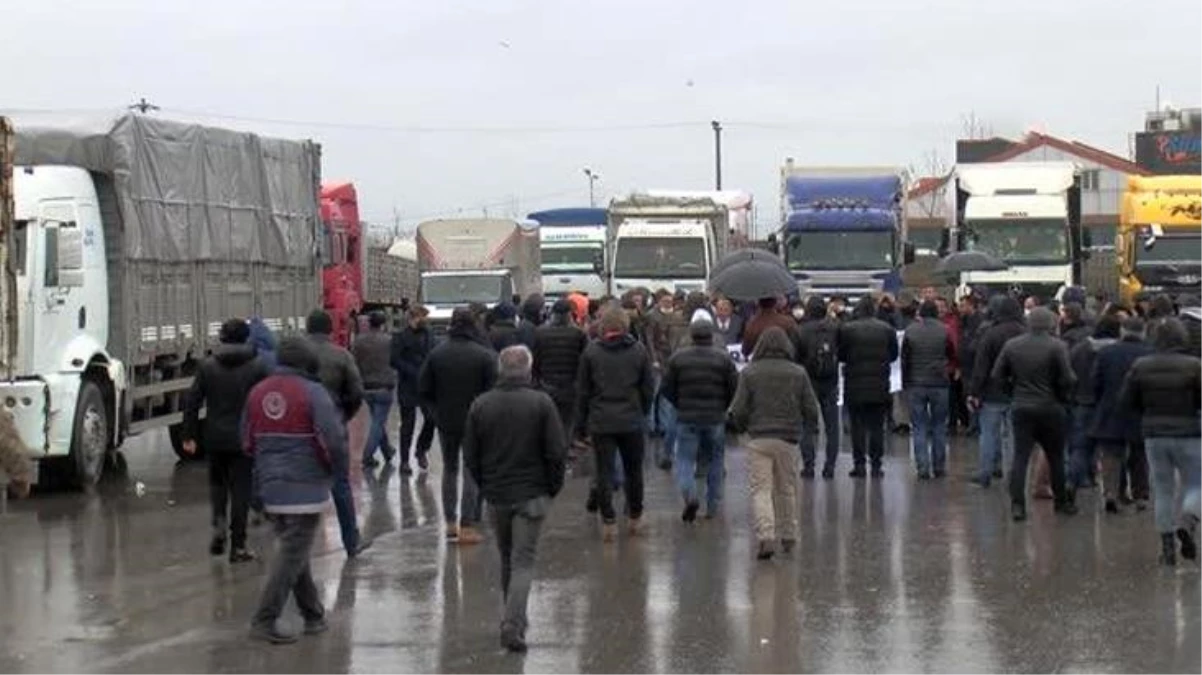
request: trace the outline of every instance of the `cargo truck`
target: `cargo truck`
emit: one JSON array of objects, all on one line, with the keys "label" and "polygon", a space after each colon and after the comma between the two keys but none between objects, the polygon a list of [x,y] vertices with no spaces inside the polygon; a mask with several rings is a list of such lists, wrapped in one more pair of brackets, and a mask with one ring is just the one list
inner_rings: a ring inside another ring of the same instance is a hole
[{"label": "cargo truck", "polygon": [[800,295],[846,296],[853,302],[860,297],[883,291],[895,293],[901,289],[901,268],[914,261],[914,247],[907,239],[906,206],[908,173],[896,167],[801,167],[788,158],[781,172],[781,228],[776,242],[784,261],[797,280]]},{"label": "cargo truck", "polygon": [[368,246],[365,251],[363,296],[364,300],[362,311],[367,312],[382,311],[395,328],[402,321],[401,308],[405,300],[416,306],[420,298],[420,278],[415,241],[411,239],[396,238],[386,247]]},{"label": "cargo truck", "polygon": [[1202,290],[1202,177],[1195,175],[1149,177],[1129,176],[1123,199],[1115,245],[1120,297],[1125,303],[1132,303],[1141,291],[1166,293],[1180,300],[1192,298],[1194,303]]},{"label": "cargo truck", "polygon": [[1064,287],[1081,285],[1084,262],[1089,256],[1090,236],[1081,223],[1080,168],[1070,162],[1008,162],[958,165],[954,173],[956,203],[941,242],[941,255],[954,251],[982,251],[1009,265],[1009,270],[963,273],[960,280],[963,292],[970,288],[987,295],[1003,291],[1022,296],[1036,295],[1046,300],[1057,296]]},{"label": "cargo truck", "polygon": [[446,219],[423,222],[419,225],[416,242],[421,282],[421,300],[429,311],[429,320],[436,331],[441,332],[446,326],[454,309],[474,303],[480,303],[490,308],[517,295],[523,297],[541,290],[541,258],[537,222],[506,219]]},{"label": "cargo truck", "polygon": [[182,404],[196,366],[217,341],[219,327],[225,318],[259,316],[273,331],[295,331],[320,300],[319,213],[320,148],[312,142],[269,139],[250,134],[127,114],[105,119],[17,118],[3,141],[15,154],[4,153],[2,225],[12,246],[5,277],[14,276],[17,301],[5,311],[6,373],[0,385],[0,399],[10,412],[43,477],[62,476],[78,487],[97,483],[112,452],[130,434],[169,425],[178,451]]},{"label": "cargo truck", "polygon": [[527,218],[538,223],[539,231],[543,294],[548,304],[573,292],[578,292],[592,298],[599,298],[609,293],[606,269],[606,233],[607,211],[602,208],[560,208],[531,213]]},{"label": "cargo truck", "polygon": [[709,193],[659,191],[636,193],[611,200],[608,211],[607,241],[612,294],[621,295],[635,288],[688,292],[705,290],[712,266],[727,252],[733,210],[724,202],[718,201]]}]

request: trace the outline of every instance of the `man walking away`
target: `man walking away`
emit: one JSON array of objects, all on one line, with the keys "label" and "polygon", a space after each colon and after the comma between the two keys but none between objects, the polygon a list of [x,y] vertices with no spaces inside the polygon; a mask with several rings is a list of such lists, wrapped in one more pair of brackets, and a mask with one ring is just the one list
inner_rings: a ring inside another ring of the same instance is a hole
[{"label": "man walking away", "polygon": [[691,346],[682,349],[671,357],[663,379],[662,393],[677,410],[678,436],[675,478],[685,502],[682,518],[687,523],[694,522],[699,506],[695,473],[699,456],[708,458],[706,501],[706,518],[716,517],[722,498],[725,473],[724,457],[726,412],[735,394],[738,375],[734,362],[724,350],[714,347],[714,326],[706,317],[692,322],[690,329]]},{"label": "man walking away", "polygon": [[523,344],[504,349],[499,356],[499,374],[496,387],[477,398],[470,408],[465,425],[463,448],[465,466],[492,507],[496,536],[501,559],[501,578],[504,606],[501,628],[501,645],[512,652],[526,651],[527,602],[533,578],[538,537],[552,499],[563,487],[567,441],[554,403],[547,394],[533,388],[531,380],[532,354]]},{"label": "man walking away", "polygon": [[396,452],[390,445],[387,433],[387,425],[393,402],[393,393],[396,386],[397,378],[391,362],[391,337],[384,332],[386,318],[382,312],[372,311],[368,318],[368,330],[356,337],[352,345],[352,353],[362,377],[365,391],[364,398],[370,413],[370,424],[362,459],[364,468],[369,469],[377,464],[374,455],[379,447],[386,464],[391,462]]},{"label": "man walking away", "polygon": [[294,597],[304,621],[304,634],[314,634],[326,631],[325,611],[311,573],[309,560],[323,510],[329,500],[334,476],[346,474],[348,459],[343,415],[318,380],[319,358],[312,344],[300,338],[285,338],[278,347],[279,370],[252,388],[246,406],[242,434],[244,451],[254,458],[254,481],[257,495],[272,518],[279,545],[252,622],[252,637],[274,643],[295,643],[297,636],[280,632],[276,623],[290,595]]},{"label": "man walking away", "polygon": [[781,329],[772,327],[760,335],[750,364],[740,373],[736,395],[729,412],[734,427],[749,434],[748,451],[751,500],[758,558],[764,560],[773,557],[778,538],[785,553],[791,552],[799,536],[797,489],[796,447],[800,433],[815,434],[819,415],[818,402],[804,369],[795,364],[790,340]]},{"label": "man walking away", "polygon": [[1120,395],[1125,378],[1136,360],[1151,353],[1152,349],[1145,341],[1146,326],[1143,319],[1133,316],[1122,323],[1120,340],[1098,351],[1091,373],[1096,404],[1090,435],[1101,451],[1102,457],[1105,508],[1108,513],[1119,513],[1120,477],[1130,459],[1137,468],[1132,471],[1132,487],[1138,510],[1146,509],[1148,478],[1138,412],[1122,405]]},{"label": "man walking away", "polygon": [[[1161,540],[1161,564],[1176,564],[1174,533],[1180,543],[1181,557],[1192,560],[1197,558],[1198,531],[1202,493],[1202,430],[1199,411],[1202,406],[1202,362],[1190,348],[1188,334],[1183,324],[1176,317],[1161,320],[1153,337],[1156,353],[1137,360],[1131,369],[1121,395],[1121,406],[1141,416],[1142,430],[1152,474],[1155,521]],[[1181,516],[1178,522],[1175,516],[1176,506],[1175,489],[1179,480],[1181,488]]]},{"label": "man walking away", "polygon": [[[318,356],[319,370],[319,379],[342,414],[344,432],[349,421],[354,418],[363,404],[364,392],[361,376],[353,358],[349,352],[331,341],[333,323],[329,313],[319,309],[312,312],[307,319],[307,332]],[[350,484],[348,470],[334,473],[333,480],[333,498],[341,532],[341,537],[348,557],[354,557],[371,546],[371,541],[363,538],[358,526],[353,494]]]},{"label": "man walking away", "polygon": [[990,325],[984,329],[977,346],[977,353],[969,388],[970,404],[979,411],[979,444],[980,454],[978,471],[971,481],[980,487],[989,488],[992,478],[1002,478],[1003,460],[1013,453],[1012,403],[1010,394],[1000,381],[990,376],[1005,343],[1025,332],[1021,307],[1014,297],[998,294],[990,300]]},{"label": "man walking away", "polygon": [[644,420],[650,409],[654,395],[651,361],[646,351],[628,332],[628,318],[620,309],[610,309],[600,318],[600,339],[589,344],[582,357],[578,377],[578,401],[581,424],[591,435],[595,451],[599,508],[603,522],[602,535],[604,541],[612,541],[616,536],[616,517],[612,500],[612,483],[606,479],[619,453],[626,476],[624,485],[628,515],[628,530],[631,535],[639,534],[643,505]]},{"label": "man walking away", "polygon": [[1075,380],[1064,344],[1052,334],[1056,325],[1056,315],[1046,308],[1035,307],[1028,316],[1028,333],[1009,340],[1004,346],[990,374],[1012,393],[1012,413],[1015,441],[1015,452],[1010,477],[1012,516],[1016,522],[1027,518],[1026,491],[1028,464],[1036,442],[1040,445],[1050,467],[1056,512],[1070,515],[1077,513],[1072,493],[1066,489],[1063,458],[1066,433],[1065,406],[1070,399]]},{"label": "man walking away", "polygon": [[796,353],[797,343],[797,322],[790,316],[779,311],[779,300],[775,297],[759,299],[756,312],[744,327],[741,346],[742,352],[745,358],[751,358],[756,342],[761,334],[771,327],[781,328],[789,339]]},{"label": "man walking away", "polygon": [[917,475],[920,480],[945,477],[946,472],[946,454],[949,407],[949,387],[948,366],[955,353],[955,345],[944,323],[939,320],[938,306],[933,301],[923,301],[919,311],[919,320],[904,331],[901,353],[901,367],[902,383],[908,400],[912,427],[912,445]]},{"label": "man walking away", "polygon": [[545,300],[543,295],[539,293],[531,293],[523,302],[520,307],[520,322],[518,326],[518,341],[529,349],[533,351],[535,336],[538,328],[544,324]]},{"label": "man walking away", "polygon": [[[798,357],[801,365],[805,368],[818,397],[825,437],[825,461],[821,476],[827,480],[833,479],[841,440],[838,400],[838,343],[839,321],[827,315],[827,308],[821,297],[813,296],[807,300],[805,317],[798,329],[800,351]],[[801,472],[803,478],[814,478],[816,447],[811,441],[817,440],[817,428],[801,435],[801,451],[804,465]]]},{"label": "man walking away", "polygon": [[[428,311],[418,304],[407,311],[408,327],[392,336],[390,361],[397,375],[397,400],[401,416],[400,437],[400,471],[404,476],[412,473],[409,461],[420,403],[418,395],[418,382],[420,371],[434,345],[434,340],[427,321]],[[426,410],[422,410],[422,426],[417,439],[415,455],[419,470],[428,470],[428,454],[432,445],[435,427],[431,414]]]},{"label": "man walking away", "polygon": [[648,318],[649,346],[654,376],[655,412],[651,426],[652,431],[662,435],[662,439],[656,446],[656,463],[661,470],[670,470],[674,459],[677,436],[676,409],[662,396],[660,389],[663,373],[671,356],[688,330],[688,321],[672,295],[666,292],[660,295],[656,309],[651,312]]},{"label": "man walking away", "polygon": [[873,477],[879,478],[884,476],[882,467],[886,408],[890,403],[890,374],[892,362],[898,358],[899,351],[895,332],[892,327],[875,317],[875,309],[871,297],[863,297],[856,305],[852,319],[841,327],[838,337],[839,360],[844,366],[844,403],[849,407],[854,466],[849,475],[855,478],[866,477],[865,462],[871,460]]},{"label": "man walking away", "polygon": [[581,357],[588,344],[588,338],[582,330],[573,324],[570,317],[572,305],[561,298],[553,305],[550,323],[535,330],[532,351],[534,380],[554,401],[562,424],[564,436],[569,443],[575,438],[576,400],[576,378]]},{"label": "man walking away", "polygon": [[1097,354],[1103,348],[1116,342],[1120,334],[1120,322],[1115,316],[1105,315],[1098,319],[1093,336],[1082,340],[1070,350],[1070,360],[1076,379],[1073,404],[1071,409],[1070,448],[1067,475],[1069,486],[1075,490],[1095,485],[1096,443],[1091,434],[1097,400],[1094,386],[1093,369]]},{"label": "man walking away", "polygon": [[230,563],[248,562],[256,558],[246,545],[247,522],[252,493],[252,461],[241,448],[240,424],[243,410],[251,389],[270,374],[267,365],[256,356],[255,349],[249,344],[250,328],[246,321],[234,317],[222,325],[219,334],[220,343],[196,370],[184,412],[183,449],[189,455],[196,453],[199,434],[199,413],[202,408],[207,408],[204,434],[206,455],[208,461],[212,532],[210,555],[224,554],[227,526],[230,539]]},{"label": "man walking away", "polygon": [[442,455],[442,503],[447,539],[462,544],[475,544],[483,540],[477,528],[482,516],[482,507],[477,487],[472,477],[464,472],[462,494],[460,499],[460,451],[467,413],[475,398],[492,387],[496,377],[496,353],[477,342],[477,328],[470,310],[458,308],[452,314],[447,340],[435,347],[419,374],[418,395],[424,409],[432,412],[439,432]]},{"label": "man walking away", "polygon": [[520,344],[521,340],[516,323],[517,311],[514,305],[508,302],[502,302],[495,307],[492,312],[492,322],[488,329],[488,341],[496,352],[509,346]]}]

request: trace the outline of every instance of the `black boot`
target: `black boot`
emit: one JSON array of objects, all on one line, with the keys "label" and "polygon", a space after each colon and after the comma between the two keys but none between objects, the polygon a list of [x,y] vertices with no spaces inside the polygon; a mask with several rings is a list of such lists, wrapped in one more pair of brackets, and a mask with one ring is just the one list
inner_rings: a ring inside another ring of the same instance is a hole
[{"label": "black boot", "polygon": [[1180,542],[1180,552],[1183,559],[1190,560],[1196,560],[1198,555],[1197,540],[1197,519],[1192,516],[1188,516],[1186,523],[1176,531],[1176,535]]},{"label": "black boot", "polygon": [[1175,566],[1176,562],[1176,550],[1177,546],[1176,535],[1171,532],[1161,534],[1162,548],[1160,558],[1160,564],[1168,566]]}]

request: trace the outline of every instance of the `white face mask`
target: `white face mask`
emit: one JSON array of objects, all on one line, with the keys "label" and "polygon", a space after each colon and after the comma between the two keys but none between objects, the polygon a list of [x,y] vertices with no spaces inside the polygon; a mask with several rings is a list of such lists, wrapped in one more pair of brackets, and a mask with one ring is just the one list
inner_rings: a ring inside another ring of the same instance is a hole
[{"label": "white face mask", "polygon": [[792,315],[794,319],[799,321],[804,318],[805,314],[804,309],[799,307],[792,310]]}]

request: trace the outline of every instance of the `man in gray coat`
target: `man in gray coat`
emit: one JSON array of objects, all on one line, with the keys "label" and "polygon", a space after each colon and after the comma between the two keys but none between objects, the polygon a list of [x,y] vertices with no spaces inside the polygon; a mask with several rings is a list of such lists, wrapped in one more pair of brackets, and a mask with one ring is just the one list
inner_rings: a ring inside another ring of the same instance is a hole
[{"label": "man in gray coat", "polygon": [[927,299],[919,308],[919,320],[905,329],[901,349],[901,370],[903,387],[908,401],[912,430],[912,446],[918,479],[943,478],[946,473],[947,428],[949,413],[949,364],[955,353],[955,346],[947,329],[939,318],[938,305]]},{"label": "man in gray coat", "polygon": [[365,402],[368,406],[371,418],[362,460],[363,466],[368,469],[376,466],[375,453],[379,448],[386,463],[390,463],[397,452],[390,445],[387,434],[387,422],[392,408],[393,394],[397,381],[397,375],[391,364],[391,337],[383,330],[387,319],[382,312],[374,311],[369,314],[369,329],[354,340],[351,350],[363,382]]}]

